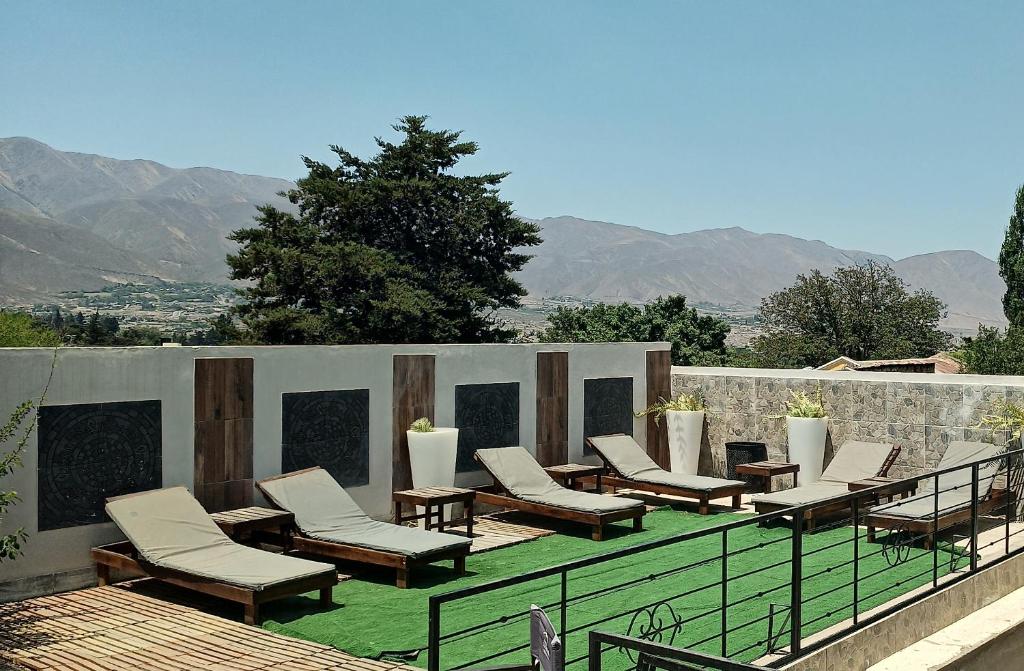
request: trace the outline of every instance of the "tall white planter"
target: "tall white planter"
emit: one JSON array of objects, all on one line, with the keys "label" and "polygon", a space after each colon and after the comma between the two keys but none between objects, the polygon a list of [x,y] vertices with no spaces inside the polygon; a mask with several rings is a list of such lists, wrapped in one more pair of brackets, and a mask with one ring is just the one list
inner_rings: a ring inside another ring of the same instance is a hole
[{"label": "tall white planter", "polygon": [[822,473],[828,423],[828,418],[787,417],[787,425],[789,454],[788,458],[791,463],[796,463],[800,465],[800,469],[797,475],[799,485],[812,484],[819,481]]},{"label": "tall white planter", "polygon": [[[454,487],[457,452],[458,428],[436,428],[431,432],[423,432],[407,431],[413,488],[439,486]],[[450,504],[445,509],[444,516],[446,520],[450,519]],[[423,513],[423,507],[417,507],[418,515]],[[424,526],[422,519],[419,526]]]},{"label": "tall white planter", "polygon": [[667,422],[671,473],[696,474],[697,472],[703,433],[703,428],[705,415],[705,411],[677,411],[669,410],[664,414]]}]

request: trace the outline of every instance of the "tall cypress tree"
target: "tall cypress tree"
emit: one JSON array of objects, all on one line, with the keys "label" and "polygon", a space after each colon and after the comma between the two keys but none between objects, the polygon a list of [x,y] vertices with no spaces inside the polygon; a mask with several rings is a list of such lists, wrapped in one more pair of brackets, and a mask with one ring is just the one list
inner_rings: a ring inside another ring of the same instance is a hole
[{"label": "tall cypress tree", "polygon": [[1007,289],[1003,299],[1004,313],[1012,327],[1024,327],[1024,184],[1017,190],[1014,211],[1009,221],[999,255],[1000,275],[1006,283]]}]

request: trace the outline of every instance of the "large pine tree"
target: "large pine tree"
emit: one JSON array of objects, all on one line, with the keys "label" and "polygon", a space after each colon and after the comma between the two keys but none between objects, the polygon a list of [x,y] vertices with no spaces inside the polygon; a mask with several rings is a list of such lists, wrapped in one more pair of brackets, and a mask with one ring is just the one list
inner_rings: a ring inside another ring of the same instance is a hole
[{"label": "large pine tree", "polygon": [[232,237],[242,247],[227,259],[232,278],[249,282],[237,311],[258,341],[275,344],[491,342],[508,340],[515,334],[496,325],[495,314],[499,308],[518,307],[525,290],[512,276],[530,257],[519,250],[540,243],[537,227],[516,217],[510,203],[499,198],[498,186],[508,173],[462,176],[453,173],[460,159],[477,153],[477,144],[462,140],[459,132],[428,130],[425,116],[406,116],[393,128],[404,136],[399,145],[377,138],[379,153],[369,160],[360,159],[342,148],[331,146],[341,163],[334,167],[303,157],[309,172],[287,196],[298,209],[297,215],[268,206],[261,208],[256,227],[236,231]]},{"label": "large pine tree", "polygon": [[1024,184],[1017,191],[1013,214],[1011,215],[999,256],[1000,275],[1006,283],[1007,289],[1003,299],[1004,312],[1012,328],[1017,327],[1024,327]]}]

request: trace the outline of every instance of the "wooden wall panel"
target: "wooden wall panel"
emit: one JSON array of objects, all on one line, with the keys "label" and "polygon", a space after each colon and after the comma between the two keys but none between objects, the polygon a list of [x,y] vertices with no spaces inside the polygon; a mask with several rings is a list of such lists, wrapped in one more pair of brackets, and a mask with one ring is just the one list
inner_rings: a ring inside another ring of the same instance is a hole
[{"label": "wooden wall panel", "polygon": [[[672,393],[671,384],[671,352],[667,350],[646,352],[646,378],[647,400],[648,405],[655,403],[660,398],[669,399]],[[647,415],[647,450],[650,456],[664,469],[670,469],[670,456],[668,446],[667,422],[663,420],[656,425],[652,416]]]},{"label": "wooden wall panel", "polygon": [[563,464],[568,461],[569,353],[564,351],[537,352],[536,430],[537,460],[544,466]]},{"label": "wooden wall panel", "polygon": [[411,488],[412,482],[406,432],[411,423],[421,417],[426,417],[435,422],[435,355],[394,355],[393,360],[393,457],[392,486],[394,491]]},{"label": "wooden wall panel", "polygon": [[194,396],[194,490],[196,497],[209,512],[213,512],[252,505],[253,499],[253,377],[254,361],[250,358],[211,358],[195,360]]}]

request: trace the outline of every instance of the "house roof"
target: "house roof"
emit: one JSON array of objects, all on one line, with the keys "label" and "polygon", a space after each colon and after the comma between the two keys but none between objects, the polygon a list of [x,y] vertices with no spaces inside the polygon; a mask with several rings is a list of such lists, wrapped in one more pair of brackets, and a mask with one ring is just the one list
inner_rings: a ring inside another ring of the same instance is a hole
[{"label": "house roof", "polygon": [[943,351],[929,357],[915,358],[866,360],[860,361],[844,356],[838,357],[818,367],[818,370],[836,371],[847,370],[877,370],[904,367],[908,368],[926,366],[934,366],[934,373],[947,374],[953,374],[960,373],[962,368],[961,363]]}]

